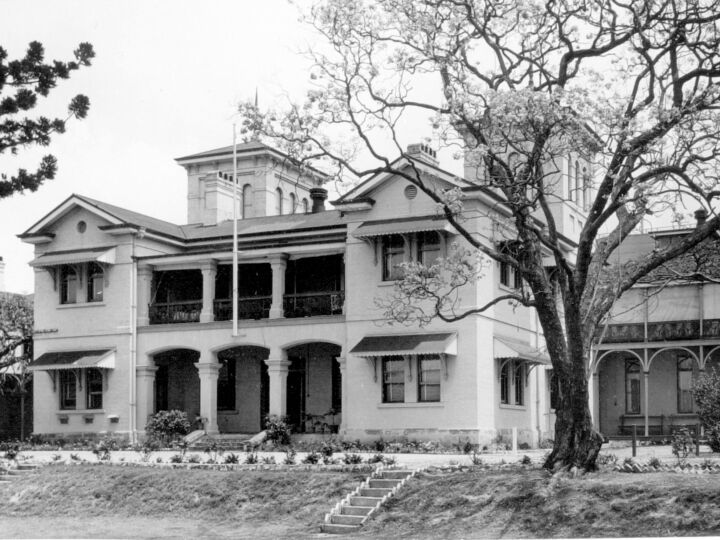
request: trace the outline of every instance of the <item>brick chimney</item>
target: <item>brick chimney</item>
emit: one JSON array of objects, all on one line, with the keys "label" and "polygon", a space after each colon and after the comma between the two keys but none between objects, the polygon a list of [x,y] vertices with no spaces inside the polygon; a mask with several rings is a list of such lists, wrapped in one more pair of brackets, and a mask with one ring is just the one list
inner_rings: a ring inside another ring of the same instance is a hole
[{"label": "brick chimney", "polygon": [[310,188],[310,197],[312,200],[312,207],[311,212],[314,213],[325,212],[325,205],[324,201],[328,198],[328,193],[326,189],[318,187]]},{"label": "brick chimney", "polygon": [[439,162],[437,159],[437,153],[428,145],[424,143],[416,143],[408,145],[406,153],[411,158],[431,165],[437,167],[439,166]]},{"label": "brick chimney", "polygon": [[705,209],[699,209],[694,212],[694,215],[697,222],[697,226],[701,226],[705,223],[707,219],[708,213]]}]

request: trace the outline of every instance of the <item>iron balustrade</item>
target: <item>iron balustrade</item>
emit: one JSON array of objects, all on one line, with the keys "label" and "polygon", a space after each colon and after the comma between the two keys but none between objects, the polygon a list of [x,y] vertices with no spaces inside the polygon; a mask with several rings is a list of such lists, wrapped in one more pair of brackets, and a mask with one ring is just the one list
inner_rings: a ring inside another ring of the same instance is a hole
[{"label": "iron balustrade", "polygon": [[[238,319],[263,319],[268,318],[272,300],[272,296],[253,296],[249,297],[238,297]],[[221,321],[232,320],[232,298],[218,299],[214,300],[214,317],[215,321]]]},{"label": "iron balustrade", "polygon": [[344,299],[344,291],[333,291],[329,292],[319,292],[288,294],[284,295],[284,303],[283,301],[284,314],[286,318],[309,317],[323,315],[338,315],[342,314]]},{"label": "iron balustrade", "polygon": [[202,299],[195,301],[187,301],[160,303],[154,303],[149,306],[149,318],[151,324],[165,324],[199,322],[202,308]]}]

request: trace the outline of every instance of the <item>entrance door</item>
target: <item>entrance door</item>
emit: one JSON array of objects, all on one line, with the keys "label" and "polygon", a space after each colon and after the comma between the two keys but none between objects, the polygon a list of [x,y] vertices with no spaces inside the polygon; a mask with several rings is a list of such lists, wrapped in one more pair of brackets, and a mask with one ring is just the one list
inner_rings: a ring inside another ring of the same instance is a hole
[{"label": "entrance door", "polygon": [[168,409],[168,364],[163,364],[158,366],[155,376],[155,412]]},{"label": "entrance door", "polygon": [[287,381],[287,413],[288,421],[294,432],[305,432],[305,405],[306,383],[306,359],[301,357],[290,358],[292,363],[289,369]]}]

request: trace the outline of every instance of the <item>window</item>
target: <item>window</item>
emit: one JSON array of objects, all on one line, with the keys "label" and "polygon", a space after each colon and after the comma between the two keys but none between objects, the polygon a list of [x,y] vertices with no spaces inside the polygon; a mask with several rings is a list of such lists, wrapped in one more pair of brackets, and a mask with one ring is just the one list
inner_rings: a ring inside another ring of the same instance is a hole
[{"label": "window", "polygon": [[282,215],[283,213],[283,194],[282,189],[278,188],[276,190],[276,201],[275,199],[276,206],[275,211],[276,209],[276,215]]},{"label": "window", "polygon": [[568,160],[568,167],[567,190],[567,199],[571,202],[573,199],[573,174],[572,176],[573,170],[571,157]]},{"label": "window", "polygon": [[218,410],[236,410],[236,362],[234,358],[225,358],[219,360],[220,365],[220,369],[218,373],[217,394],[217,406]]},{"label": "window", "polygon": [[404,358],[392,357],[383,357],[382,363],[383,379],[383,403],[400,403],[404,402],[404,388],[405,370],[404,368],[405,362]]},{"label": "window", "polygon": [[331,370],[331,406],[335,413],[342,412],[342,376],[339,363],[335,360],[333,360]]},{"label": "window", "polygon": [[[499,261],[499,278],[500,284],[506,287],[518,289],[522,288],[522,278],[520,272],[509,264],[510,263]],[[512,256],[517,259],[517,255],[520,249],[520,242],[515,242],[507,241],[499,244],[497,249],[502,253]]]},{"label": "window", "polygon": [[60,404],[60,409],[65,410],[76,409],[76,392],[77,382],[75,373],[70,370],[59,370]]},{"label": "window", "polygon": [[417,370],[418,378],[418,401],[423,402],[440,402],[441,361],[436,355],[422,355],[418,357],[418,366]]},{"label": "window", "polygon": [[524,366],[521,362],[517,361],[513,364],[514,384],[514,405],[524,405],[524,389],[525,387]]},{"label": "window", "polygon": [[640,405],[640,380],[641,370],[639,362],[634,359],[627,359],[625,363],[626,397],[625,410],[627,414],[640,414],[641,410]]},{"label": "window", "polygon": [[98,369],[87,369],[85,373],[86,381],[86,409],[102,409],[103,405],[103,383],[102,372]]},{"label": "window", "polygon": [[252,206],[252,188],[250,184],[244,184],[242,191],[242,218],[246,218],[250,217],[251,210]]},{"label": "window", "polygon": [[509,404],[510,384],[510,362],[505,362],[501,369],[500,376],[500,404]]},{"label": "window", "polygon": [[417,239],[417,260],[425,266],[428,267],[432,266],[442,254],[441,237],[436,231],[427,231],[418,234]]},{"label": "window", "polygon": [[93,262],[88,265],[87,299],[88,302],[103,302],[103,297],[104,273],[103,269],[99,264]]},{"label": "window", "polygon": [[303,213],[308,213],[309,209],[309,204],[307,199],[303,197],[302,201],[302,205]]},{"label": "window", "polygon": [[693,382],[693,367],[692,358],[688,356],[678,356],[677,361],[677,409],[678,413],[693,413],[693,408],[692,384]]},{"label": "window", "polygon": [[75,268],[69,265],[63,265],[60,270],[60,278],[61,282],[60,287],[60,304],[73,304],[77,302],[78,284],[78,275]]},{"label": "window", "polygon": [[388,235],[383,238],[382,245],[383,281],[402,279],[402,269],[398,266],[405,261],[405,239],[400,235]]},{"label": "window", "polygon": [[590,185],[590,181],[587,169],[586,167],[583,167],[582,172],[582,187],[583,209],[587,211],[589,204],[589,200],[590,192],[589,194]]},{"label": "window", "polygon": [[296,212],[296,197],[294,193],[290,193],[289,196],[289,202],[290,206],[289,211],[290,214],[295,214]]}]

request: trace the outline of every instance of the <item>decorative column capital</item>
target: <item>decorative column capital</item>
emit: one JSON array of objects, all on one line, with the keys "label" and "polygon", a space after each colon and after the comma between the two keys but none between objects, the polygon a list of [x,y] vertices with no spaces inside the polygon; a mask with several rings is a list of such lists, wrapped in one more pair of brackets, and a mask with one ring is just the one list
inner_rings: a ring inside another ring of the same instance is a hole
[{"label": "decorative column capital", "polygon": [[147,264],[140,264],[142,265],[138,265],[137,270],[138,277],[151,277],[154,270],[154,266]]},{"label": "decorative column capital", "polygon": [[142,366],[136,366],[136,376],[141,377],[154,378],[155,374],[158,370],[158,367],[153,365],[144,365]]},{"label": "decorative column capital", "polygon": [[279,358],[281,359],[266,359],[264,362],[268,368],[268,372],[279,373],[288,373],[291,362],[285,359]]},{"label": "decorative column capital", "polygon": [[288,255],[285,253],[277,253],[275,254],[268,255],[268,259],[271,265],[278,266],[286,267],[288,258]]},{"label": "decorative column capital", "polygon": [[204,261],[200,264],[200,268],[203,273],[210,272],[215,273],[217,270],[217,261],[214,259],[211,259]]},{"label": "decorative column capital", "polygon": [[217,378],[221,367],[220,363],[214,362],[199,362],[193,364],[197,369],[200,377]]},{"label": "decorative column capital", "polygon": [[346,369],[347,359],[346,357],[339,356],[334,358],[337,362],[339,366],[341,372],[342,372]]}]

